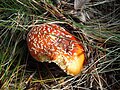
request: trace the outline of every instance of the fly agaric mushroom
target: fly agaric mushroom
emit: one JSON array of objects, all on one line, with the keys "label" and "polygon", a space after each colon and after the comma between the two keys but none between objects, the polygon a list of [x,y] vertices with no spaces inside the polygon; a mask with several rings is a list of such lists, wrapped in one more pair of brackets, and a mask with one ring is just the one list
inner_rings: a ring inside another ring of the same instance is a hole
[{"label": "fly agaric mushroom", "polygon": [[46,24],[37,25],[39,26],[34,26],[30,31],[27,36],[27,40],[28,48],[32,57],[39,61],[44,62],[53,62],[55,63],[68,74],[74,76],[80,73],[83,67],[83,65],[85,58],[84,50],[82,46],[79,42],[80,41],[73,36],[73,35],[68,32],[62,27],[56,24],[52,24],[44,23]]}]

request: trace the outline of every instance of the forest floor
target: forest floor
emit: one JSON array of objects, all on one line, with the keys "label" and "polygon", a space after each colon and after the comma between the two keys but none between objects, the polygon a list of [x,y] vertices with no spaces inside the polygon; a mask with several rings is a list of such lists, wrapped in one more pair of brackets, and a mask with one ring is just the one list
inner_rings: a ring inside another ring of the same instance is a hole
[{"label": "forest floor", "polygon": [[[47,90],[51,89],[80,90],[120,90],[120,4],[119,0],[92,0],[82,5],[82,9],[76,9],[73,0],[0,0],[0,86],[1,90],[43,90],[41,89]],[[35,25],[50,22],[57,22],[63,27],[67,29],[72,34],[78,38],[83,44],[85,50],[86,56],[86,61],[84,67],[82,71],[79,75],[73,77],[73,76],[68,75],[55,64],[53,63],[42,62],[44,63],[38,62],[32,58],[28,51],[26,39],[27,34],[33,25]]]}]

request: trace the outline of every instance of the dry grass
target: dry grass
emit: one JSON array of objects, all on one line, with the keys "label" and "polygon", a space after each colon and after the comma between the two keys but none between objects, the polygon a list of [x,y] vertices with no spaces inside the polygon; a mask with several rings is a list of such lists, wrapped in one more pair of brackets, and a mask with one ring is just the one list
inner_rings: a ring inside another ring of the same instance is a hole
[{"label": "dry grass", "polygon": [[[92,1],[86,4],[83,13],[86,18],[87,22],[82,22],[82,21],[79,11],[74,11],[73,2],[69,0],[61,0],[62,2],[55,3],[56,0],[1,0],[0,3],[0,88],[4,90],[28,90],[51,89],[68,89],[72,90],[76,89],[85,90],[118,90],[120,85],[120,53],[119,55],[120,49],[120,32],[119,27],[120,29],[120,6],[119,1],[115,0],[104,0],[99,1],[99,0]],[[65,22],[59,25],[66,27],[64,28],[70,29],[69,32],[73,34],[82,41],[83,44],[86,51],[86,62],[82,73],[74,77],[66,75],[60,68],[53,63],[49,64],[50,63],[43,63],[35,61],[29,54],[26,43],[26,36],[31,27],[34,25],[46,22],[55,22],[53,21]]]}]

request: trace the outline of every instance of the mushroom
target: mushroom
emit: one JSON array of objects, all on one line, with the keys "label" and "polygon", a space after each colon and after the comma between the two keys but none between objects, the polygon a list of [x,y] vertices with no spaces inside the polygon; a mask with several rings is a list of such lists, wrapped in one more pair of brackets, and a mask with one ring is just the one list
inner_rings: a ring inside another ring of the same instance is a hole
[{"label": "mushroom", "polygon": [[85,53],[82,45],[78,42],[81,42],[71,34],[68,32],[62,27],[56,24],[52,23],[45,23],[40,25],[39,25],[32,27],[32,28],[28,34],[27,36],[27,40],[28,48],[32,57],[37,60],[43,62],[53,62],[55,63],[69,75],[75,76],[76,75],[80,73],[83,67],[84,62],[85,58]]}]

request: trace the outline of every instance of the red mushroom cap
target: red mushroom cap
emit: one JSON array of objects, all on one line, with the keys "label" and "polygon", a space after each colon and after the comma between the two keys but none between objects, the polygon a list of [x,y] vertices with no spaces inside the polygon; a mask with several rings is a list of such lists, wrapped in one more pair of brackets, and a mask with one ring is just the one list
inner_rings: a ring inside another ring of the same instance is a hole
[{"label": "red mushroom cap", "polygon": [[28,34],[27,39],[28,48],[30,52],[30,53],[33,57],[34,58],[39,61],[43,62],[44,61],[53,62],[55,63],[68,74],[73,76],[79,74],[81,71],[83,67],[83,65],[85,58],[84,50],[82,46],[74,36],[68,32],[63,28],[58,25],[54,24],[50,24],[44,23],[46,24],[43,24],[36,26],[33,27]]}]

